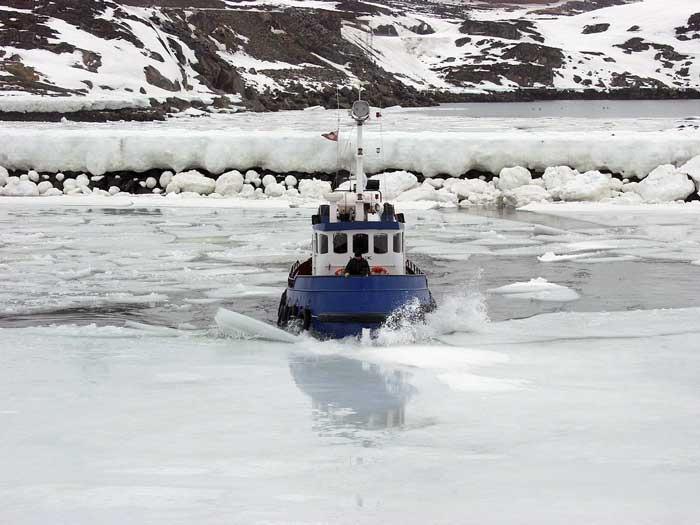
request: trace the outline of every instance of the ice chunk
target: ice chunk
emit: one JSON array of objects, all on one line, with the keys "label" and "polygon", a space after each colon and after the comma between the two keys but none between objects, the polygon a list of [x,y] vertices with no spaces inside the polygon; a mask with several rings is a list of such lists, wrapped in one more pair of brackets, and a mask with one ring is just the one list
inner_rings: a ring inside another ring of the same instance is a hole
[{"label": "ice chunk", "polygon": [[281,184],[275,182],[265,187],[265,195],[272,197],[280,197],[285,194],[285,187]]},{"label": "ice chunk", "polygon": [[330,183],[328,182],[316,179],[306,179],[300,181],[298,187],[301,197],[320,200],[324,198],[324,195],[330,192],[332,188]]},{"label": "ice chunk", "polygon": [[693,158],[680,167],[678,171],[687,175],[691,177],[695,182],[699,189],[700,187],[700,155]]},{"label": "ice chunk", "polygon": [[414,174],[404,171],[397,171],[395,172],[388,172],[372,176],[371,179],[380,181],[380,189],[386,201],[395,200],[401,194],[418,186],[418,179]]},{"label": "ice chunk", "polygon": [[17,182],[13,181],[9,182],[5,187],[0,190],[2,195],[9,196],[39,196],[39,191],[37,185],[33,182],[29,180],[18,180]]},{"label": "ice chunk", "polygon": [[548,282],[545,278],[541,278],[532,279],[528,282],[519,282],[489,290],[490,293],[498,295],[504,295],[511,299],[518,299],[559,302],[567,302],[579,299],[579,294],[568,287]]},{"label": "ice chunk", "polygon": [[88,176],[84,174],[80,174],[76,177],[75,181],[77,186],[80,187],[85,187],[89,186],[90,180]]},{"label": "ice chunk", "polygon": [[228,196],[238,194],[241,192],[244,184],[244,176],[239,172],[235,170],[223,174],[217,178],[215,189],[217,193],[223,196]]},{"label": "ice chunk", "polygon": [[269,175],[265,175],[262,179],[262,184],[264,188],[266,188],[271,185],[277,183],[276,179],[273,175],[267,174]]},{"label": "ice chunk", "polygon": [[50,189],[54,187],[53,186],[50,181],[41,181],[37,186],[39,193],[43,195],[44,194]]},{"label": "ice chunk", "polygon": [[116,186],[112,186],[108,188],[108,193],[112,195],[115,195],[120,192],[120,188]]},{"label": "ice chunk", "polygon": [[612,184],[610,175],[601,173],[597,171],[589,171],[582,174],[566,166],[546,168],[543,177],[546,189],[555,200],[574,201],[597,201],[611,197]]},{"label": "ice chunk", "polygon": [[461,199],[468,199],[471,195],[478,194],[500,194],[493,185],[479,179],[450,179],[444,182],[444,187],[456,195]]},{"label": "ice chunk", "polygon": [[442,178],[426,178],[425,181],[427,183],[434,187],[434,188],[439,189],[443,187],[445,180]]},{"label": "ice chunk", "polygon": [[429,184],[424,184],[419,187],[404,192],[396,198],[396,202],[426,201],[445,202],[456,203],[456,196],[446,191],[438,191]]},{"label": "ice chunk", "polygon": [[284,180],[284,184],[289,188],[293,188],[297,186],[298,183],[297,178],[291,175],[287,175]]},{"label": "ice chunk", "polygon": [[519,166],[509,167],[501,169],[496,186],[497,188],[503,191],[511,190],[516,188],[530,184],[532,177],[530,171],[523,167]]},{"label": "ice chunk", "polygon": [[554,198],[559,199],[559,188],[574,180],[579,173],[567,166],[557,166],[555,167],[548,167],[545,171],[542,178],[545,184],[545,188],[551,193]]},{"label": "ice chunk", "polygon": [[695,185],[682,170],[676,169],[672,164],[659,166],[655,169],[636,186],[635,190],[647,202],[665,202],[679,200],[683,200],[696,190]]},{"label": "ice chunk", "polygon": [[158,183],[158,181],[153,177],[148,177],[145,182],[145,186],[149,189],[154,189]]},{"label": "ice chunk", "polygon": [[165,189],[171,181],[174,174],[170,171],[164,171],[161,175],[159,179],[159,185],[163,188]]},{"label": "ice chunk", "polygon": [[35,183],[38,183],[40,179],[40,178],[39,174],[35,171],[34,170],[30,170],[27,175],[29,180],[30,180]]},{"label": "ice chunk", "polygon": [[437,379],[445,384],[452,390],[460,392],[507,392],[525,389],[528,387],[528,382],[524,380],[487,377],[470,373],[447,372],[437,375]]},{"label": "ice chunk", "polygon": [[584,258],[589,257],[592,255],[589,253],[569,254],[563,255],[558,255],[550,251],[537,258],[541,262],[549,262],[566,261]]},{"label": "ice chunk", "polygon": [[166,188],[166,193],[195,193],[201,195],[207,195],[215,191],[216,183],[213,179],[207,177],[195,170],[184,172],[176,174]]},{"label": "ice chunk", "polygon": [[598,201],[611,196],[611,176],[597,171],[587,171],[589,172],[577,175],[575,179],[569,182],[559,189],[559,199],[567,201]]},{"label": "ice chunk", "polygon": [[0,186],[4,186],[6,184],[9,177],[9,172],[4,167],[0,166]]},{"label": "ice chunk", "polygon": [[215,320],[220,331],[224,334],[230,336],[249,337],[288,343],[295,343],[299,341],[298,337],[293,335],[278,328],[238,313],[223,309],[219,309],[216,315]]},{"label": "ice chunk", "polygon": [[244,184],[241,190],[240,195],[241,197],[245,197],[245,198],[254,196],[255,191],[255,187],[249,184]]},{"label": "ice chunk", "polygon": [[503,195],[503,201],[505,205],[518,208],[519,207],[525,206],[533,202],[551,201],[552,197],[549,192],[540,186],[536,185],[528,185],[524,186],[520,186],[508,191],[505,191]]}]

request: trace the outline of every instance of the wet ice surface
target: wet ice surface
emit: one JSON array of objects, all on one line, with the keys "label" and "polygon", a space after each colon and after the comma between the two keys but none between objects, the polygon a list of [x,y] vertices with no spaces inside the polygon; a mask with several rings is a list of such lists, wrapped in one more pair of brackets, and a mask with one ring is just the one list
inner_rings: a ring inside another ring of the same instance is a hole
[{"label": "wet ice surface", "polygon": [[[212,325],[219,306],[272,321],[289,264],[308,251],[310,210],[260,210],[27,208],[20,205],[0,210],[0,500],[0,523],[50,523],[407,523],[696,523],[700,517],[695,494],[700,479],[699,302],[700,227],[695,214],[580,214],[576,217],[515,213],[447,211],[408,212],[410,255],[426,270],[440,307],[425,326],[383,331],[376,346],[347,341],[288,345],[221,338]],[[529,281],[540,278],[576,293],[577,300],[543,300]],[[488,291],[514,284],[527,298]]]}]

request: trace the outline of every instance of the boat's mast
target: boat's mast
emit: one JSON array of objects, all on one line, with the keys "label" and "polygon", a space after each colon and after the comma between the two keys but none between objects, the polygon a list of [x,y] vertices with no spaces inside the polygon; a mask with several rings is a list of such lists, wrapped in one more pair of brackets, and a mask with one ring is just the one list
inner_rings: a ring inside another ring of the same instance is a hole
[{"label": "boat's mast", "polygon": [[369,104],[361,99],[362,88],[360,85],[359,90],[358,99],[353,105],[351,113],[352,117],[356,122],[357,134],[357,144],[355,177],[356,181],[356,213],[355,220],[361,221],[365,220],[363,196],[366,185],[366,180],[363,162],[364,158],[363,143],[363,124],[369,118],[370,110]]}]

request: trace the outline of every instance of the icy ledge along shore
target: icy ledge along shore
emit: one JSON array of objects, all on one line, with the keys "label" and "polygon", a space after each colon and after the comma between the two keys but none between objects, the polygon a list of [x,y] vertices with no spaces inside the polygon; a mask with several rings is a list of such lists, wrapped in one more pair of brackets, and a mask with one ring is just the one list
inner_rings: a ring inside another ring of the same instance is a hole
[{"label": "icy ledge along shore", "polygon": [[[355,145],[349,134],[342,133],[339,144],[322,139],[318,131],[280,129],[276,130],[180,129],[165,126],[127,128],[54,126],[6,126],[0,129],[0,165],[10,170],[32,170],[55,173],[63,171],[80,172],[96,175],[120,171],[145,172],[154,169],[178,171],[200,169],[217,175],[231,170],[263,169],[279,173],[332,173],[352,166]],[[580,171],[604,170],[630,177],[643,177],[662,164],[679,165],[700,154],[700,133],[694,129],[679,129],[660,131],[610,130],[588,130],[560,132],[544,131],[531,132],[512,129],[493,131],[477,131],[367,132],[366,137],[366,167],[371,174],[391,170],[403,170],[421,174],[426,177],[447,176],[457,177],[474,170],[498,175],[504,167],[521,166],[541,173],[548,167],[564,165]]]},{"label": "icy ledge along shore", "polygon": [[[639,182],[623,179],[595,170],[582,173],[567,166],[547,167],[541,177],[534,178],[529,170],[521,166],[501,168],[498,176],[489,181],[483,178],[432,177],[419,182],[418,176],[405,171],[389,172],[371,176],[380,181],[380,188],[387,200],[402,204],[417,203],[420,208],[467,206],[475,205],[521,207],[536,203],[560,201],[567,202],[587,201],[626,204],[662,203],[691,200],[697,201],[700,187],[700,155],[678,167],[668,164],[658,166]],[[282,206],[298,206],[319,202],[332,190],[330,182],[316,179],[298,179],[293,176],[260,175],[256,170],[249,170],[244,174],[236,170],[228,171],[214,179],[194,170],[173,174],[169,170],[141,180],[132,176],[79,174],[73,178],[61,173],[41,174],[34,170],[18,175],[10,175],[7,169],[0,167],[0,197],[84,198],[88,196],[138,198],[142,204],[147,203],[143,195],[135,196],[123,190],[130,189],[140,194],[150,194],[152,203],[195,205],[205,197],[209,203],[221,202],[215,206],[227,206],[256,201],[263,201]],[[122,199],[124,205],[130,205],[132,201]]]}]

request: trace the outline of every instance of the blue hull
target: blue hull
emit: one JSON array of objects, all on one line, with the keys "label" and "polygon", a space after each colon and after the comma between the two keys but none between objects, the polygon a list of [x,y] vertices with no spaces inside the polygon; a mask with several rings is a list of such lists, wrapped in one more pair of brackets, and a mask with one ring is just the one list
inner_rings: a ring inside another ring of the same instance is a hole
[{"label": "blue hull", "polygon": [[426,276],[421,274],[357,277],[313,276],[297,276],[289,281],[289,285],[282,298],[280,306],[278,325],[283,326],[295,319],[299,319],[305,328],[323,338],[338,338],[361,335],[364,328],[374,330],[380,327],[393,312],[416,299],[424,312],[434,308],[434,302],[429,290]]}]

